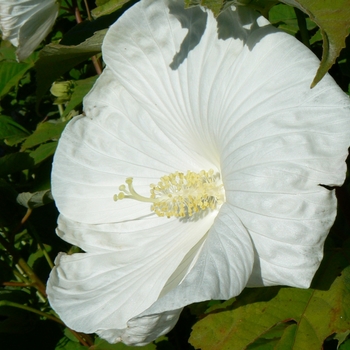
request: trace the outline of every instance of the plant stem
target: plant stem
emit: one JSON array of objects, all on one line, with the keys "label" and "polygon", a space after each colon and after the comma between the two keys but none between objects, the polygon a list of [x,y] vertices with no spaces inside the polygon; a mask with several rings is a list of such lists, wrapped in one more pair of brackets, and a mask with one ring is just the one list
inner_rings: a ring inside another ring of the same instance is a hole
[{"label": "plant stem", "polygon": [[299,28],[301,36],[301,39],[304,45],[310,48],[309,35],[307,28],[307,25],[305,15],[300,9],[296,8],[294,8],[295,13],[297,18]]},{"label": "plant stem", "polygon": [[[83,333],[79,333],[67,327],[68,330],[80,341],[82,345],[89,347],[93,345],[94,345],[94,341],[92,337],[89,335]],[[56,317],[56,318],[60,318],[59,317],[55,311],[53,309],[52,312]]]},{"label": "plant stem", "polygon": [[[100,75],[102,74],[102,68],[100,63],[96,56],[95,55],[91,57],[92,62],[95,68],[97,74]],[[76,3],[76,1],[74,1],[75,11],[76,22],[79,24],[79,23],[83,22],[79,9]],[[87,8],[87,12],[89,17],[89,20],[91,20],[89,9],[88,9],[86,1],[85,0],[85,4]]]},{"label": "plant stem", "polygon": [[28,219],[32,213],[32,209],[30,208],[28,208],[25,215],[23,217],[19,223],[14,229],[11,233],[10,239],[13,240],[15,235],[19,232],[21,228]]},{"label": "plant stem", "polygon": [[93,345],[94,345],[94,341],[92,339],[89,335],[83,334],[76,332],[73,330],[69,328],[68,328],[71,333],[78,339],[81,344],[89,348]]},{"label": "plant stem", "polygon": [[4,247],[7,252],[13,257],[15,265],[17,263],[20,268],[21,268],[31,281],[33,284],[33,286],[37,288],[39,292],[45,296],[46,298],[46,288],[45,286],[25,261],[18,253],[17,251],[13,249],[6,239],[0,235],[0,242]]},{"label": "plant stem", "polygon": [[51,269],[55,266],[54,265],[49,255],[36,230],[29,222],[28,225],[29,233],[33,235],[38,244],[39,249],[41,250],[47,262]]},{"label": "plant stem", "polygon": [[89,21],[93,20],[92,19],[89,8],[87,1],[88,0],[84,0],[84,2],[87,14]]},{"label": "plant stem", "polygon": [[102,70],[101,65],[97,57],[95,55],[91,57],[93,63],[97,74],[100,75],[102,74]]},{"label": "plant stem", "polygon": [[21,282],[4,282],[1,284],[5,286],[16,287],[29,287],[33,285],[27,283]]},{"label": "plant stem", "polygon": [[31,307],[13,302],[5,300],[1,300],[3,301],[0,301],[0,307],[3,306],[9,306],[22,309],[30,312],[35,313],[46,318],[54,321],[63,325],[66,325],[60,319],[56,317],[41,311]]},{"label": "plant stem", "polygon": [[63,116],[64,110],[63,105],[61,104],[56,105],[58,106],[58,110],[61,118],[62,114]]},{"label": "plant stem", "polygon": [[[3,306],[8,306],[18,308],[34,313],[51,320],[56,322],[64,326],[66,326],[64,322],[60,319],[59,318],[31,307],[17,303],[5,300],[1,300],[3,301],[0,301],[0,307]],[[68,328],[71,333],[77,338],[81,344],[87,347],[89,347],[93,345],[93,341],[90,336],[76,332],[75,331]]]},{"label": "plant stem", "polygon": [[45,257],[45,258],[49,265],[52,270],[54,266],[54,265],[49,255],[48,254],[48,253],[45,248],[44,246],[42,249],[41,249]]},{"label": "plant stem", "polygon": [[20,273],[15,269],[13,267],[13,271],[12,271],[15,276],[18,280],[18,281],[22,281],[19,283],[24,283],[29,286],[32,286],[32,283],[23,276],[24,275]]},{"label": "plant stem", "polygon": [[34,272],[25,261],[23,258],[19,258],[17,262],[21,269],[22,269],[32,282],[35,287],[37,288],[40,293],[46,297],[47,296],[46,292],[46,288],[44,284],[37,276]]}]

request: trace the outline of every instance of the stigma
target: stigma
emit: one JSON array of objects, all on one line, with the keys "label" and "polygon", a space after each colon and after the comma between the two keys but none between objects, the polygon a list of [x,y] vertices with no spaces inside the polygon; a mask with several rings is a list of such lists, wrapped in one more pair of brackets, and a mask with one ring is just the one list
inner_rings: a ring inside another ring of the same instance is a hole
[{"label": "stigma", "polygon": [[220,173],[216,172],[212,169],[208,171],[203,170],[198,173],[187,171],[187,173],[176,172],[163,176],[157,184],[150,184],[150,197],[145,197],[137,193],[133,186],[133,178],[127,178],[124,184],[119,187],[119,193],[113,196],[115,201],[126,199],[131,199],[143,202],[151,203],[151,210],[161,217],[190,217],[199,212],[218,209],[225,202],[225,193],[223,184],[220,178]]}]

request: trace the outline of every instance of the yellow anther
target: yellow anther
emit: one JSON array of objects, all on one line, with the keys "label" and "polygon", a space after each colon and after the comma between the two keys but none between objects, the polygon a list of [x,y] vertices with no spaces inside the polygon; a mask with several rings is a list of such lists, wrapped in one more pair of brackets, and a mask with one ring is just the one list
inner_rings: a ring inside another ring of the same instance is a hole
[{"label": "yellow anther", "polygon": [[205,210],[209,209],[214,210],[225,201],[225,197],[223,185],[220,179],[220,174],[215,172],[211,168],[208,172],[203,170],[198,173],[188,171],[186,174],[177,172],[161,177],[157,185],[153,184],[150,185],[150,197],[145,197],[138,194],[133,187],[133,178],[127,178],[125,182],[128,186],[123,185],[119,186],[119,191],[118,195],[114,195],[114,200],[120,200],[126,198],[152,203],[151,210],[155,212],[158,216],[177,217],[189,217],[201,210]]}]

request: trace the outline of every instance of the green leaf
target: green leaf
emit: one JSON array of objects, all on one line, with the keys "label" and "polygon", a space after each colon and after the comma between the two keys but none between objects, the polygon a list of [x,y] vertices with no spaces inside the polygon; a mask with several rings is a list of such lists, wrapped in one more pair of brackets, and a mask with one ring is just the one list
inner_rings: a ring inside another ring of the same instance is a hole
[{"label": "green leaf", "polygon": [[276,350],[279,346],[280,339],[290,332],[290,329],[294,329],[295,322],[288,322],[284,323],[280,323],[276,325],[251,344],[247,346],[246,350],[267,350],[271,349],[272,350]]},{"label": "green leaf", "polygon": [[227,1],[225,0],[185,0],[185,7],[187,8],[195,6],[202,6],[206,7],[211,10],[214,14],[216,16],[218,16],[222,9],[223,9],[224,5]]},{"label": "green leaf", "polygon": [[338,59],[338,64],[342,75],[348,78],[350,78],[350,38],[349,36],[346,40],[346,44],[347,44],[345,49],[343,49]]},{"label": "green leaf", "polygon": [[[292,35],[295,36],[299,30],[298,20],[295,12],[293,8],[287,5],[279,4],[271,8],[269,12],[269,21],[274,25]],[[316,25],[308,17],[306,20],[307,25],[307,29],[310,30],[314,29]]]},{"label": "green leaf", "polygon": [[350,269],[348,261],[350,253],[348,246],[342,250],[334,249],[329,252],[315,278],[314,289],[302,289],[278,287],[246,289],[226,311],[210,314],[202,320],[195,324],[191,335],[190,342],[194,347],[204,350],[215,350],[244,349],[253,344],[258,339],[259,341],[278,324],[292,320],[297,323],[286,328],[282,336],[274,345],[278,349],[298,350],[321,349],[324,340],[329,336],[335,333],[344,332],[350,328]]},{"label": "green leaf", "polygon": [[43,251],[38,249],[34,253],[30,254],[30,255],[27,261],[28,267],[29,265],[32,269],[36,261],[44,256]]},{"label": "green leaf", "polygon": [[69,102],[67,103],[66,107],[62,116],[62,118],[65,118],[69,113],[71,111],[76,107],[81,104],[83,99],[88,92],[90,91],[98,76],[92,76],[94,77],[87,78],[87,79],[74,81],[75,86],[74,90]]},{"label": "green leaf", "polygon": [[32,63],[25,63],[23,62],[19,63],[16,61],[4,60],[0,62],[0,97],[6,95],[10,90],[12,88],[17,85],[24,75],[33,65]]},{"label": "green leaf", "polygon": [[55,350],[87,350],[88,348],[75,341],[73,341],[67,338],[68,337],[62,337],[56,345]]},{"label": "green leaf", "polygon": [[44,162],[42,162],[39,166],[34,168],[35,177],[33,183],[32,182],[33,187],[31,188],[31,192],[46,190],[51,188],[51,177],[50,179],[52,168],[52,162],[48,161]]},{"label": "green leaf", "polygon": [[17,123],[11,118],[7,116],[1,115],[0,116],[0,139],[4,139],[5,141],[8,145],[13,145],[21,141],[26,138],[29,134],[27,130]]},{"label": "green leaf", "polygon": [[126,8],[130,7],[136,0],[131,0],[128,4],[124,6],[120,9],[108,15],[102,16],[92,21],[84,21],[78,24],[64,34],[63,38],[60,40],[60,44],[65,46],[78,45],[82,43],[86,40],[93,36],[97,32],[109,28],[119,18]]},{"label": "green leaf", "polygon": [[296,337],[296,333],[298,329],[298,325],[297,324],[293,324],[286,328],[283,334],[280,339],[275,346],[274,350],[285,350],[287,345],[288,348],[290,345],[294,343]]},{"label": "green leaf", "polygon": [[256,10],[260,11],[263,15],[267,17],[268,12],[272,6],[279,2],[276,0],[185,0],[185,7],[187,8],[195,6],[203,6],[209,9],[213,12],[216,17],[228,6],[233,5],[248,6]]},{"label": "green leaf", "polygon": [[57,147],[57,141],[53,141],[55,142],[51,142],[43,144],[42,144],[37,148],[33,151],[29,153],[30,157],[34,159],[34,165],[36,165],[40,163],[48,158],[53,155]]},{"label": "green leaf", "polygon": [[339,350],[350,350],[350,339],[347,340],[343,343],[340,345]]},{"label": "green leaf", "polygon": [[96,0],[95,3],[97,7],[100,6],[101,6],[109,2],[111,0]]},{"label": "green leaf", "polygon": [[72,332],[65,328],[64,333],[64,337],[60,339],[55,348],[55,350],[87,350],[87,347],[84,346],[80,344],[77,338],[73,336]]},{"label": "green leaf", "polygon": [[141,350],[156,350],[156,345],[152,343],[144,346],[128,346],[122,343],[112,344],[110,344],[106,341],[99,338],[97,338],[94,345],[91,349],[96,350],[126,350],[130,349]]},{"label": "green leaf", "polygon": [[28,192],[24,192],[20,193],[17,197],[17,202],[24,207],[33,209],[47,204],[53,202],[53,198],[51,192],[51,190],[43,190],[45,191],[40,191],[33,193]]},{"label": "green leaf", "polygon": [[334,337],[334,339],[338,340],[338,348],[342,343],[346,342],[345,341],[348,337],[350,333],[350,330],[347,330],[347,331],[339,333],[337,333]]},{"label": "green leaf", "polygon": [[93,18],[97,18],[101,16],[109,14],[119,9],[124,5],[130,1],[131,0],[110,0],[108,1],[103,1],[97,2],[98,6],[99,7],[97,7],[91,11]]},{"label": "green leaf", "polygon": [[34,162],[32,158],[30,157],[28,153],[18,152],[17,153],[13,153],[8,155],[6,155],[0,158],[0,177],[20,171],[31,168],[34,166]]},{"label": "green leaf", "polygon": [[73,46],[68,46],[57,44],[50,44],[46,46],[41,50],[39,58],[36,63],[35,66],[37,73],[37,78],[38,84],[37,93],[38,103],[54,81],[75,66],[101,51],[102,42],[107,30],[102,30],[97,32],[92,36],[79,45]]},{"label": "green leaf", "polygon": [[[68,122],[62,122],[49,121],[38,124],[37,128],[25,141],[22,145],[22,151],[33,147],[41,144],[48,141],[54,140],[54,141],[58,140],[67,123]],[[35,152],[33,158],[39,157],[38,150],[36,155]],[[32,154],[33,156],[33,151]]]},{"label": "green leaf", "polygon": [[320,27],[323,40],[323,53],[320,66],[311,85],[312,88],[320,81],[334,63],[340,52],[345,46],[345,40],[349,33],[350,23],[350,0],[325,0],[321,1],[315,0],[280,0],[283,2],[300,9],[309,15],[310,19],[316,23]]}]

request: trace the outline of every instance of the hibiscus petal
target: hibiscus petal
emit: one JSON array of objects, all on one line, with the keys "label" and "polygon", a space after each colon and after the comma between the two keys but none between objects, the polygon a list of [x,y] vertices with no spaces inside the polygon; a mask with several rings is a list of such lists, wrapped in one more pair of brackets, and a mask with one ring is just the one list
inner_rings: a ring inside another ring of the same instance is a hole
[{"label": "hibiscus petal", "polygon": [[253,244],[248,232],[238,217],[234,212],[234,208],[226,202],[221,208],[219,213],[215,220],[214,224],[210,230],[201,250],[200,254],[196,263],[182,282],[175,288],[162,297],[149,309],[144,312],[141,316],[173,310],[195,302],[212,299],[228,299],[239,294],[246,285],[252,271],[254,258]]},{"label": "hibiscus petal", "polygon": [[[137,231],[134,225],[130,226],[128,231],[125,227],[123,233],[118,232],[119,226],[114,224],[90,225],[74,222],[62,216],[59,220],[58,234],[64,239],[73,244],[77,244],[89,252],[70,255],[60,254],[55,261],[56,266],[51,273],[47,289],[50,303],[66,324],[76,330],[90,333],[99,330],[117,329],[122,330],[127,326],[127,321],[138,315],[151,306],[163,291],[169,289],[167,283],[172,283],[172,279],[180,281],[185,277],[198,254],[193,254],[194,247],[200,248],[199,242],[205,239],[204,235],[212,224],[216,214],[212,212],[200,220],[177,221],[173,222],[165,218],[157,218],[157,225],[152,224],[148,230],[145,226]],[[174,272],[190,252],[191,257],[174,278]]]},{"label": "hibiscus petal", "polygon": [[[124,234],[119,241],[129,242],[122,248],[123,244],[116,245],[116,238],[109,234],[112,239],[111,246],[121,250],[113,253],[61,255],[56,262],[57,266],[51,274],[48,286],[48,294],[50,303],[68,325],[79,331],[96,332],[110,342],[122,341],[130,345],[142,345],[169,331],[175,324],[182,307],[190,303],[211,299],[227,299],[240,293],[247,283],[252,270],[254,258],[253,246],[249,234],[228,204],[224,203],[206,239],[197,242],[197,249],[201,252],[194,266],[178,285],[159,297],[159,287],[165,283],[158,278],[159,274],[165,275],[164,270],[172,267],[173,260],[178,266],[178,270],[182,270],[184,260],[189,267],[187,256],[196,255],[189,249],[186,256],[181,253],[184,247],[179,248],[180,242],[185,245],[195,232],[187,232],[179,239],[180,230],[175,228],[174,232],[165,234],[161,239],[149,240],[140,253],[135,245],[140,237],[131,233]],[[91,244],[98,241],[98,233],[105,235],[107,231],[105,225],[100,229],[97,224],[95,235],[90,234],[92,225],[88,225],[87,239]],[[82,231],[81,225],[62,218],[60,224],[76,226],[76,231]],[[142,310],[150,299],[154,304],[146,310]],[[146,238],[151,235],[146,229],[143,233]],[[164,227],[158,233],[163,235]],[[166,260],[162,259],[166,254]]]},{"label": "hibiscus petal", "polygon": [[9,40],[12,44],[18,48],[16,52],[18,61],[21,61],[28,57],[46,36],[50,31],[58,15],[59,5],[55,0],[22,0],[18,1],[10,0],[0,0],[0,26],[4,40]]},{"label": "hibiscus petal", "polygon": [[[334,193],[319,185],[341,184],[344,179],[346,149],[349,143],[348,121],[349,102],[328,75],[313,91],[308,89],[318,65],[317,59],[291,37],[277,31],[247,8],[229,9],[215,20],[211,12],[198,7],[184,11],[182,1],[142,0],[125,13],[108,32],[103,47],[103,54],[108,67],[84,102],[86,116],[74,119],[63,134],[54,162],[53,191],[61,214],[58,233],[64,239],[83,248],[87,253],[59,257],[49,280],[49,298],[53,306],[72,328],[86,332],[96,331],[110,341],[123,341],[129,344],[141,345],[168,330],[175,324],[179,311],[184,305],[208,299],[227,299],[239,294],[246,285],[282,284],[308,286],[322,255],[323,242],[334,219],[336,205]],[[226,192],[226,201],[212,225],[216,213],[195,221],[159,218],[150,213],[148,205],[127,200],[115,203],[110,200],[126,177],[135,176],[135,186],[141,194],[147,195],[149,185],[167,172],[210,169],[221,171]]]},{"label": "hibiscus petal", "polygon": [[142,346],[148,344],[158,337],[167,333],[172,329],[177,322],[182,309],[169,311],[159,314],[148,315],[131,320],[128,323],[128,327],[122,330],[113,329],[96,332],[100,337],[111,343],[122,342],[128,345],[133,345]]},{"label": "hibiscus petal", "polygon": [[223,115],[221,129],[217,137],[221,142],[220,147],[222,171],[227,201],[235,206],[235,211],[249,231],[256,249],[256,259],[253,275],[250,281],[251,286],[283,284],[308,288],[323,256],[323,243],[336,216],[336,200],[334,192],[326,189],[320,185],[341,185],[345,177],[347,150],[350,138],[349,117],[349,99],[328,75],[313,89],[308,89],[319,63],[308,49],[288,35],[280,33],[265,36],[266,27],[248,38],[255,43],[253,51],[246,47],[233,66],[236,84],[231,84],[230,94],[223,101]]},{"label": "hibiscus petal", "polygon": [[257,22],[257,14],[246,8],[241,8],[236,11],[227,11],[219,17],[219,24],[211,12],[199,7],[184,9],[183,1],[157,1],[145,0],[137,4],[120,18],[110,29],[105,38],[102,49],[107,66],[112,70],[116,78],[148,112],[166,135],[180,144],[184,150],[191,150],[208,159],[215,165],[219,165],[218,141],[212,133],[220,119],[220,109],[223,95],[227,93],[226,74],[243,48],[245,41],[253,30],[266,23],[261,20]]},{"label": "hibiscus petal", "polygon": [[[129,177],[135,177],[135,189],[142,195],[150,197],[150,183],[157,183],[162,176],[176,171],[185,172],[189,170],[195,171],[215,169],[217,168],[205,159],[190,151],[186,152],[181,149],[179,144],[169,139],[157,125],[152,117],[133,98],[118,82],[110,71],[106,69],[84,102],[87,116],[74,118],[67,126],[61,138],[55,155],[52,178],[52,191],[59,211],[68,218],[85,223],[101,223],[122,222],[126,220],[134,220],[152,214],[149,203],[143,203],[132,200],[125,200],[114,202],[113,195],[119,192],[119,186],[125,183],[125,179]],[[142,225],[142,220],[136,220],[136,224]],[[105,93],[108,88],[109,94]]]}]

